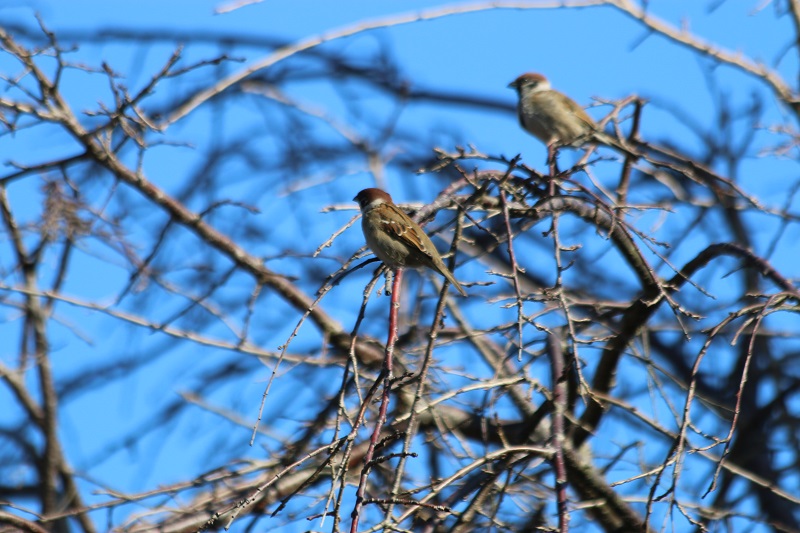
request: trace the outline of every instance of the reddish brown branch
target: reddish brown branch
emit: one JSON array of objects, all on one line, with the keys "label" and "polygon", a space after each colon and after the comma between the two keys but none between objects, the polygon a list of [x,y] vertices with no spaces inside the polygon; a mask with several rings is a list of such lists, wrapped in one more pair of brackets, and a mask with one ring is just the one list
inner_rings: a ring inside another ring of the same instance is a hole
[{"label": "reddish brown branch", "polygon": [[356,494],[356,502],[351,515],[352,521],[350,529],[351,533],[357,533],[361,509],[364,505],[367,480],[374,461],[374,453],[380,439],[381,432],[387,416],[390,397],[391,385],[393,381],[393,355],[395,343],[397,339],[397,320],[400,303],[401,285],[403,270],[398,268],[394,274],[390,304],[389,321],[389,329],[385,352],[384,366],[377,381],[383,380],[383,389],[378,417],[375,422],[368,449],[364,457],[364,461]]}]

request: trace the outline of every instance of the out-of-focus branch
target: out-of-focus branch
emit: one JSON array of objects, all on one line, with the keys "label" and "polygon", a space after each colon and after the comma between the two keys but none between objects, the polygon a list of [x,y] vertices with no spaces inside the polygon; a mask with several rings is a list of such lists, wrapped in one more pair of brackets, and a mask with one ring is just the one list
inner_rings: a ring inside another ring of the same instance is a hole
[{"label": "out-of-focus branch", "polygon": [[[780,75],[763,63],[757,62],[745,56],[741,52],[735,53],[724,49],[717,45],[704,40],[692,34],[685,30],[679,29],[650,14],[645,8],[631,0],[606,0],[605,3],[616,8],[642,24],[652,31],[708,57],[729,65],[762,79],[771,87],[778,97],[790,107],[796,115],[800,117],[800,98],[784,82]],[[796,0],[792,0],[792,4],[796,4]]]},{"label": "out-of-focus branch", "polygon": [[[647,291],[628,308],[621,319],[616,335],[607,343],[595,373],[597,377],[592,384],[593,390],[602,394],[607,394],[615,384],[616,370],[620,356],[639,330],[654,314],[660,302],[654,289]],[[751,268],[755,267],[765,276],[778,283],[782,289],[800,301],[798,290],[771,268],[767,262],[735,244],[725,243],[709,246],[688,263],[664,285],[672,292],[679,290],[682,285],[689,280],[694,273],[714,259],[723,255],[734,255],[746,260]],[[573,437],[573,444],[576,448],[582,445],[599,423],[605,411],[600,402],[593,401],[588,404]]]},{"label": "out-of-focus branch", "polygon": [[10,513],[0,512],[0,523],[5,523],[15,528],[16,531],[19,531],[31,533],[49,533],[49,531],[35,523]]},{"label": "out-of-focus branch", "polygon": [[[25,58],[26,65],[35,76],[43,92],[52,99],[52,117],[73,135],[85,148],[87,152],[96,162],[110,171],[114,176],[138,191],[169,214],[175,221],[193,231],[198,237],[249,273],[259,282],[272,289],[298,310],[302,312],[312,308],[313,300],[285,277],[275,273],[266,267],[260,259],[247,253],[243,248],[214,228],[201,217],[173,198],[147,179],[141,171],[128,168],[106,143],[91,135],[84,129],[60,94],[33,61],[31,54],[18,45],[0,29],[0,39],[17,57]],[[339,323],[317,307],[310,312],[310,317],[335,346],[346,353],[349,349],[350,339]],[[367,364],[378,364],[382,359],[381,353],[360,342],[357,347],[357,352]]]}]

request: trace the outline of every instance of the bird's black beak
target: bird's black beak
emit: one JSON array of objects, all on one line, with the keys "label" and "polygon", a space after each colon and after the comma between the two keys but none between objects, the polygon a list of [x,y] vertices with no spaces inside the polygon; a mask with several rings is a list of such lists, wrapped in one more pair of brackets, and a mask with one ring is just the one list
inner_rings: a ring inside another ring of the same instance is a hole
[{"label": "bird's black beak", "polygon": [[517,89],[518,87],[517,82],[515,81],[513,81],[507,85],[507,88],[512,89]]}]

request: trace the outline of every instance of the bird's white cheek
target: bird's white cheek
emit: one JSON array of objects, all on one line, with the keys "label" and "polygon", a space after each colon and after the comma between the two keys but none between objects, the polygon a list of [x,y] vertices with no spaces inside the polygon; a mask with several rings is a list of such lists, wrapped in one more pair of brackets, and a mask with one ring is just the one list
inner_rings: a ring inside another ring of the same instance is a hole
[{"label": "bird's white cheek", "polygon": [[386,202],[382,199],[378,198],[367,204],[362,208],[362,213],[366,213],[379,206],[385,203]]}]

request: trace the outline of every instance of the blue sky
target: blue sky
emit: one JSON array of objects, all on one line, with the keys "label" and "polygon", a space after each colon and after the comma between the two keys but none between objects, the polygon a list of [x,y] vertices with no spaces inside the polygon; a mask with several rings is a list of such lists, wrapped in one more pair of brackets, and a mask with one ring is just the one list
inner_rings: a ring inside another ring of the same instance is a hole
[{"label": "blue sky", "polygon": [[[657,36],[648,36],[634,21],[609,8],[575,9],[496,9],[446,17],[362,33],[324,45],[328,50],[369,52],[387,44],[404,74],[420,87],[465,93],[508,103],[506,112],[422,103],[406,109],[400,123],[453,145],[474,143],[483,151],[511,156],[522,152],[530,163],[544,170],[545,148],[518,127],[513,109],[514,94],[505,86],[523,71],[546,73],[555,86],[586,106],[593,98],[618,99],[635,93],[649,99],[641,134],[648,139],[670,138],[690,154],[698,148],[695,136],[665,112],[666,106],[678,107],[704,129],[714,132],[717,96],[706,89],[709,71],[719,91],[738,107],[748,104],[754,94],[765,98],[764,124],[779,122],[786,113],[761,81],[727,66],[714,68],[691,51]],[[204,428],[220,422],[214,415],[198,410],[169,431],[143,440],[143,446],[120,453],[106,451],[105,444],[148,420],[154,409],[179,401],[179,394],[201,383],[205,360],[220,355],[216,350],[183,345],[129,325],[104,331],[105,318],[93,312],[71,309],[69,318],[94,341],[83,343],[65,328],[55,329],[56,371],[68,376],[93,367],[114,351],[135,361],[147,356],[148,363],[129,377],[66,403],[62,412],[62,428],[67,455],[94,479],[128,490],[143,490],[213,467],[218,449],[230,452],[246,444],[250,434],[244,427],[223,437]],[[164,30],[199,35],[209,32],[270,36],[291,42],[350,26],[355,22],[458,4],[427,1],[385,1],[269,0],[224,14],[213,13],[222,1],[174,0],[125,2],[44,0],[26,2],[0,1],[0,18],[33,27],[35,12],[54,33],[115,28]],[[713,2],[660,0],[649,2],[652,11],[676,26],[689,20],[689,29],[708,40],[773,65],[792,32],[788,18],[776,18],[773,8],[754,10],[758,2]],[[797,154],[765,161],[757,152],[775,143],[775,135],[762,131],[738,178],[744,189],[771,206],[780,207],[787,199],[787,188],[775,184],[797,179]],[[141,87],[174,50],[172,44],[156,46],[143,53],[130,43],[84,46],[69,57],[96,66],[103,60],[125,75],[128,86]],[[309,254],[355,212],[321,213],[312,225],[295,218],[285,196],[277,194],[259,198],[257,207],[267,216],[275,216],[275,228],[299,242],[300,251]],[[66,292],[107,303],[129,275],[123,267],[96,272],[95,254],[111,254],[94,248],[78,258]],[[250,360],[241,364],[253,376],[209,395],[251,422],[269,370]],[[69,140],[21,131],[14,139],[0,138],[0,151],[22,162],[37,161],[45,154],[68,154],[76,148]],[[180,191],[195,162],[188,147],[183,158],[166,149],[155,149],[145,168],[149,178],[170,192]],[[368,172],[356,165],[344,188],[310,186],[297,197],[318,209],[331,203],[347,203],[358,189],[375,184]],[[298,82],[285,88],[293,97],[347,119],[346,103],[328,85]],[[208,114],[197,114],[170,128],[163,137],[168,142],[197,141],[201,147],[213,143],[217,125]],[[292,416],[275,407],[291,400],[311,406],[315,395],[302,376],[287,372],[270,399],[269,416]],[[98,99],[110,99],[101,80],[77,76],[66,81],[66,90],[75,109],[94,108]],[[387,184],[398,201],[431,200],[437,192],[416,178],[389,171]],[[194,82],[235,72],[269,53],[264,49],[241,47],[231,52],[243,62],[197,72],[188,77]],[[229,168],[231,183],[224,192],[243,201],[261,182],[242,165]],[[240,107],[219,123],[224,135],[264,126],[251,110]],[[784,237],[773,258],[787,276],[800,277],[795,247],[789,245],[797,230]],[[350,230],[330,253],[336,259],[360,247],[358,229]],[[777,230],[775,221],[754,216],[753,223],[764,235],[762,254]],[[789,53],[776,67],[793,84],[799,60]],[[21,184],[10,193],[21,202],[38,202],[36,187]],[[391,112],[377,94],[365,108],[378,118]],[[265,241],[255,253],[281,256],[284,244]],[[141,224],[142,238],[164,221],[150,214]],[[215,56],[219,51],[211,47],[189,47],[194,59]],[[680,265],[697,251],[689,244],[672,258]],[[277,418],[269,429],[279,437],[292,426]],[[264,309],[264,321],[280,320],[285,308]],[[280,335],[261,340],[272,350],[293,326],[291,322]],[[298,177],[312,184],[325,181],[324,167],[316,174]],[[233,280],[244,300],[249,290],[246,280]],[[658,224],[657,216],[639,218],[645,230]],[[274,269],[291,271],[291,261],[275,259]],[[356,308],[342,311],[341,322],[351,324]],[[708,281],[723,296],[726,281]],[[180,252],[190,256],[194,245],[189,238]],[[315,341],[313,336],[296,340],[299,347]],[[599,119],[608,108],[601,107],[589,111]],[[175,356],[157,355],[173,344]],[[364,274],[349,288],[364,286]],[[320,377],[314,387],[332,386]],[[322,268],[334,271],[337,265],[332,260]],[[14,352],[5,351],[2,360],[14,358]],[[277,446],[266,437],[260,446]],[[10,64],[3,56],[0,71]],[[744,124],[735,134],[748,133]],[[161,319],[174,311],[164,308]],[[481,276],[477,268],[467,275]]]}]

